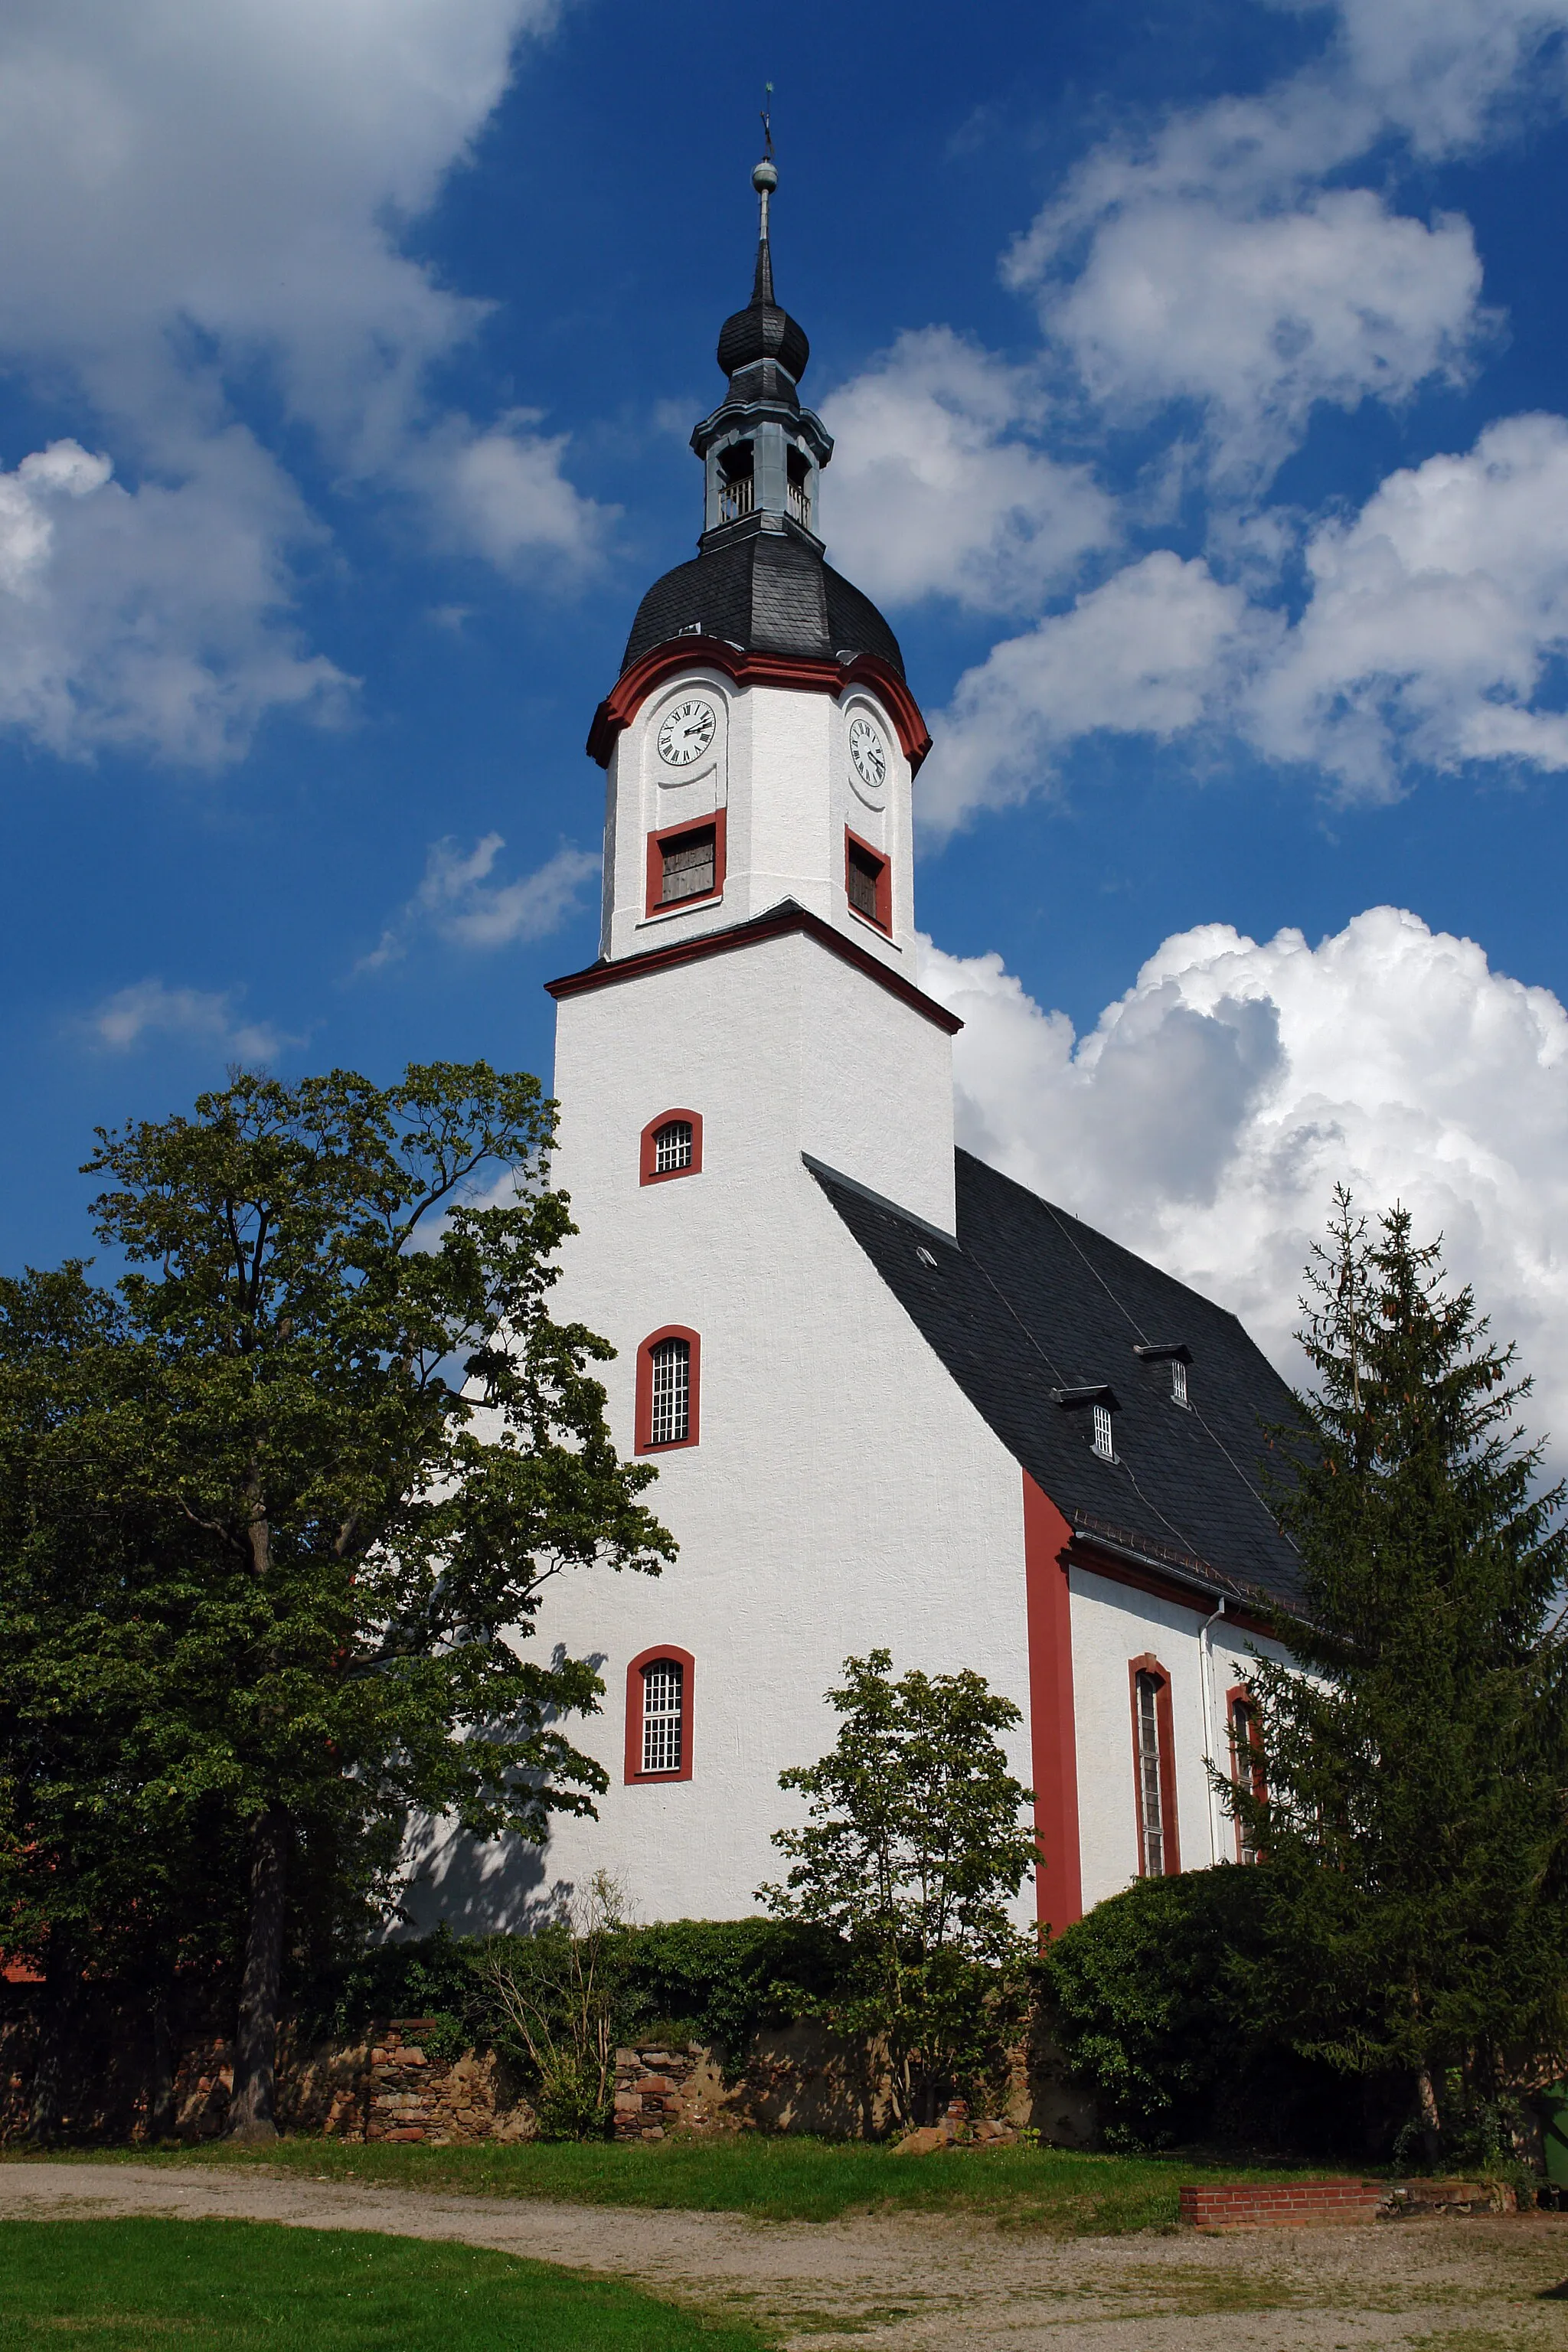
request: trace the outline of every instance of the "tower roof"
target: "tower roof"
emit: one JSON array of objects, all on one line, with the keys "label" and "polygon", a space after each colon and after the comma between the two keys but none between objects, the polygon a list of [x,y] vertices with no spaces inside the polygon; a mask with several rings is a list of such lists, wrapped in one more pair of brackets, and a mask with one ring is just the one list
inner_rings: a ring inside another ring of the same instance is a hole
[{"label": "tower roof", "polygon": [[779,175],[769,153],[751,175],[760,201],[759,236],[751,301],[723,322],[717,345],[717,361],[730,381],[723,400],[693,431],[691,446],[705,464],[706,519],[697,555],[657,580],[639,605],[625,650],[622,675],[656,646],[684,635],[702,635],[746,650],[823,660],[872,655],[902,678],[902,658],[895,634],[871,601],[826,563],[824,543],[816,531],[817,479],[832,456],[832,439],[797,391],[811,352],[805,331],[775,299],[769,209]]}]

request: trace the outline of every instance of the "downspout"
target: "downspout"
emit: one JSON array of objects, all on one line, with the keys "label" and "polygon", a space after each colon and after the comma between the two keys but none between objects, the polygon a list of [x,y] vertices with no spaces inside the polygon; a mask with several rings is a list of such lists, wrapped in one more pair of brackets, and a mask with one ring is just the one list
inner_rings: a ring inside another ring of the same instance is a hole
[{"label": "downspout", "polygon": [[[1206,1774],[1213,1759],[1212,1648],[1210,1635],[1213,1625],[1225,1612],[1226,1600],[1223,1594],[1200,1629],[1200,1692],[1202,1706]],[[1211,1865],[1217,1865],[1220,1858],[1220,1839],[1215,1812],[1216,1799],[1213,1780],[1209,1777],[1207,1786],[1207,1803],[1211,1852]]]}]

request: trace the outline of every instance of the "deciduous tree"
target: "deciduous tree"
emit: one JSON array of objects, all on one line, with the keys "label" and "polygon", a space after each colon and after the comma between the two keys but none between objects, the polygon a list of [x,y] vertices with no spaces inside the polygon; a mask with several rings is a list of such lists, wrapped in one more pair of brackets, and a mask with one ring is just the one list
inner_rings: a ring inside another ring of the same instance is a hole
[{"label": "deciduous tree", "polygon": [[1037,1861],[1036,1838],[1021,1818],[1033,1794],[1010,1774],[1000,1736],[1020,1723],[1020,1710],[971,1670],[934,1677],[914,1670],[894,1681],[889,1651],[846,1659],[844,1685],[827,1695],[843,1719],[834,1747],[816,1764],[788,1769],[779,1781],[807,1799],[807,1824],[776,1832],[773,1841],[792,1864],[786,1880],[758,1890],[774,1914],[829,1928],[847,1950],[846,1988],[813,2005],[842,2032],[876,2037],[887,2050],[895,2116],[904,2125],[931,2115],[940,2097],[961,2084],[973,2087],[994,2074],[1000,2054],[1025,2013],[1035,1938],[1016,1929],[1008,1908]]}]

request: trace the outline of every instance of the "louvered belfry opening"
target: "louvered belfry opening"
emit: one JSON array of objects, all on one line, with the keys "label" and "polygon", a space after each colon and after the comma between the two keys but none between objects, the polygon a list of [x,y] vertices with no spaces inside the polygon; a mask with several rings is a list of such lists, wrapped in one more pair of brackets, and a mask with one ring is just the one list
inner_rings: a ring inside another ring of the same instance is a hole
[{"label": "louvered belfry opening", "polygon": [[716,881],[716,829],[711,824],[664,841],[659,845],[661,860],[661,903],[670,903],[713,893]]},{"label": "louvered belfry opening", "polygon": [[852,841],[847,851],[847,887],[850,904],[858,912],[874,922],[879,920],[879,888],[885,862]]},{"label": "louvered belfry opening", "polygon": [[688,1442],[690,1431],[690,1342],[671,1337],[657,1342],[651,1350],[651,1407],[649,1441],[653,1446]]},{"label": "louvered belfry opening", "polygon": [[669,1659],[656,1660],[643,1669],[643,1726],[641,1770],[646,1773],[678,1772],[681,1767],[684,1672],[679,1663]]}]

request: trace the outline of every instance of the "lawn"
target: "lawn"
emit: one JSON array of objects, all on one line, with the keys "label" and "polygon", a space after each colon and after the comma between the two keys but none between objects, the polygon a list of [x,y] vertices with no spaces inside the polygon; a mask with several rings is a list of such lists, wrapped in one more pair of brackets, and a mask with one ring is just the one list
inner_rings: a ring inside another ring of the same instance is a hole
[{"label": "lawn", "polygon": [[164,2352],[171,2335],[189,2352],[763,2352],[767,2339],[745,2325],[712,2324],[620,2284],[483,2250],[349,2231],[321,2231],[242,2221],[150,2220],[0,2221],[0,2344],[8,2352],[58,2352],[63,2335],[74,2352]]},{"label": "lawn", "polygon": [[[243,2150],[221,2143],[163,2154],[133,2148],[111,2152],[128,2159],[174,2164],[260,2164],[316,2179],[370,2181],[413,2189],[542,2199],[599,2205],[738,2212],[765,2220],[825,2221],[855,2212],[958,2212],[1067,2235],[1117,2233],[1175,2224],[1178,2187],[1184,2182],[1321,2177],[1326,2167],[1284,2170],[1200,2165],[1181,2158],[1101,2156],[1037,2148],[971,2149],[911,2158],[882,2146],[744,2135],[721,2139],[674,2141],[654,2147],[596,2143],[452,2146],[362,2144],[310,2138],[284,2139],[267,2150]],[[102,2160],[110,2151],[83,2149],[80,2155]]]}]

